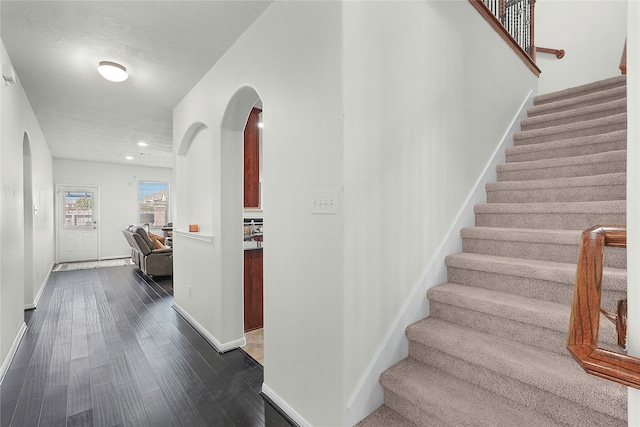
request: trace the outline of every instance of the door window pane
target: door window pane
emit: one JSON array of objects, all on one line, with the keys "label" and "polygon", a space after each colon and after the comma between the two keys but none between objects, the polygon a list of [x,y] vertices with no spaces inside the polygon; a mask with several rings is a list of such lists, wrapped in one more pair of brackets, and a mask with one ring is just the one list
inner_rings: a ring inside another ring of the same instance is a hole
[{"label": "door window pane", "polygon": [[89,192],[79,192],[65,191],[65,227],[82,227],[91,226],[93,222],[93,193]]}]

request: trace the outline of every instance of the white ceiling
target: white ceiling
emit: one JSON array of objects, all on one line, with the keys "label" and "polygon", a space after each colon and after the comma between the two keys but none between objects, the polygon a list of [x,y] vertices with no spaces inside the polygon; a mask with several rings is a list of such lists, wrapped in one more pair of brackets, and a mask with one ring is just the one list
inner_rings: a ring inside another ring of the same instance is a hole
[{"label": "white ceiling", "polygon": [[[1,37],[51,150],[53,157],[172,168],[172,109],[269,5],[272,0],[244,1],[203,0],[199,1],[2,1],[0,5],[1,18]],[[130,78],[122,83],[107,82],[97,72],[98,63],[104,60],[116,62],[126,67]],[[142,140],[150,145],[142,149],[136,144]],[[127,155],[135,156],[133,161],[124,160]]]}]

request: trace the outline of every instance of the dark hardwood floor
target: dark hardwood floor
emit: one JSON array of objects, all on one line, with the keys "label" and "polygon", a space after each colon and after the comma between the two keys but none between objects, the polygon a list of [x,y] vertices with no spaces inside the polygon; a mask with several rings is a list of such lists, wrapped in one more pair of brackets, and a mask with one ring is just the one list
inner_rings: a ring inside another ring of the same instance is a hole
[{"label": "dark hardwood floor", "polygon": [[171,280],[144,280],[138,270],[128,266],[52,273],[36,310],[27,313],[28,328],[0,388],[0,425],[21,427],[52,426],[287,426],[293,425],[260,395],[263,373],[263,368],[240,349],[219,355],[171,306],[173,300]]}]

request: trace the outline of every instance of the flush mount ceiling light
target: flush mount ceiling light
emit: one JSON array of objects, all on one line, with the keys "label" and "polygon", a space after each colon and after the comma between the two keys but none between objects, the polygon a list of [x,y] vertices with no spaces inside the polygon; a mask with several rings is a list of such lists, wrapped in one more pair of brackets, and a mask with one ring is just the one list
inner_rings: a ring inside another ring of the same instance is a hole
[{"label": "flush mount ceiling light", "polygon": [[131,156],[126,156],[125,159],[128,160],[132,160],[135,159]]},{"label": "flush mount ceiling light", "polygon": [[128,77],[125,67],[117,63],[109,61],[101,61],[98,68],[98,72],[106,79],[113,82],[121,82],[125,81]]},{"label": "flush mount ceiling light", "polygon": [[142,141],[140,142],[138,142],[137,145],[141,147],[145,147],[149,145],[146,142]]}]

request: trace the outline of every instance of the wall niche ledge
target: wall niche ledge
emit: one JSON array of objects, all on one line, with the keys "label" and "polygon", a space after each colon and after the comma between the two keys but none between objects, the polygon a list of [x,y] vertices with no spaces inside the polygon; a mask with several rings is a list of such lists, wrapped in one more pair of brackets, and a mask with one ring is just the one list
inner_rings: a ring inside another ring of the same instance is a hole
[{"label": "wall niche ledge", "polygon": [[191,232],[184,230],[174,230],[174,236],[179,236],[195,240],[211,243],[213,243],[214,237],[213,235],[204,234],[200,232]]}]

